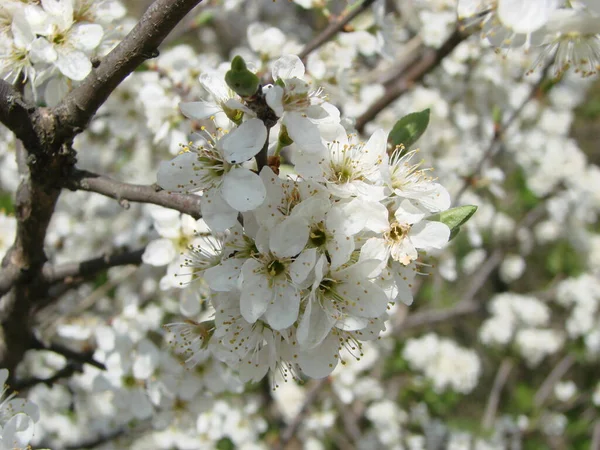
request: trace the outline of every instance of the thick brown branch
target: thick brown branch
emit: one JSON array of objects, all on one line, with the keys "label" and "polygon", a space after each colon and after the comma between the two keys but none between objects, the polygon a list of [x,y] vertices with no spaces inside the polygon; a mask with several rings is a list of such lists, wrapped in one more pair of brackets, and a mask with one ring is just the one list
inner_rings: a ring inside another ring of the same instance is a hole
[{"label": "thick brown branch", "polygon": [[420,58],[416,63],[410,66],[406,72],[401,75],[393,85],[390,85],[381,98],[371,105],[356,121],[356,129],[360,132],[364,131],[365,125],[372,120],[385,108],[406,92],[417,82],[430,72],[464,40],[467,36],[457,28],[444,43],[437,49],[428,48],[424,49]]},{"label": "thick brown branch", "polygon": [[108,255],[76,263],[65,264],[55,267],[48,265],[44,266],[42,273],[43,278],[46,283],[51,284],[63,281],[69,278],[83,278],[95,275],[97,273],[112,267],[132,264],[135,265],[141,264],[142,260],[142,255],[146,249],[142,248],[134,251]]},{"label": "thick brown branch", "polygon": [[33,146],[37,147],[37,134],[35,133],[33,123],[30,117],[30,112],[34,112],[34,108],[26,104],[21,95],[11,84],[0,78],[0,122],[16,134],[16,136],[23,141],[26,146]]},{"label": "thick brown branch", "polygon": [[190,194],[170,193],[161,189],[156,185],[140,185],[124,183],[104,176],[85,171],[76,170],[73,174],[72,179],[68,181],[67,187],[76,190],[83,190],[98,193],[115,199],[122,203],[127,201],[154,204],[173,209],[192,216],[197,219],[201,217],[200,204],[200,196]]},{"label": "thick brown branch", "polygon": [[11,288],[22,278],[23,274],[19,268],[12,264],[8,264],[7,266],[0,271],[0,298],[10,291]]},{"label": "thick brown branch", "polygon": [[358,6],[353,8],[351,12],[335,21],[328,26],[306,45],[302,51],[297,55],[305,62],[308,55],[312,52],[320,47],[331,39],[347,25],[351,21],[371,6],[376,0],[365,0]]},{"label": "thick brown branch", "polygon": [[61,131],[65,140],[83,130],[89,121],[115,88],[132,72],[143,62],[158,55],[158,47],[170,32],[201,0],[157,0],[148,9],[134,28],[115,49],[110,52],[79,86],[69,93],[54,111],[62,127]]}]

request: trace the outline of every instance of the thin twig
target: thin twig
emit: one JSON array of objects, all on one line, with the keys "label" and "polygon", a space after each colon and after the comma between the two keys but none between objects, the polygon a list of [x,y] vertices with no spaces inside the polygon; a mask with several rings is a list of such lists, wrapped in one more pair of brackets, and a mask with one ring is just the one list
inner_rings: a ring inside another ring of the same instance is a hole
[{"label": "thin twig", "polygon": [[569,354],[562,358],[549,374],[544,381],[534,396],[534,405],[539,408],[543,405],[546,400],[550,395],[555,385],[568,371],[576,362],[575,357]]},{"label": "thin twig", "polygon": [[311,406],[316,400],[321,391],[329,382],[329,378],[326,377],[318,381],[312,388],[307,395],[303,404],[300,410],[293,420],[286,428],[281,435],[280,440],[276,448],[279,450],[284,450],[286,446],[291,440],[308,414]]},{"label": "thin twig", "polygon": [[82,372],[83,368],[83,364],[75,362],[69,362],[65,367],[59,370],[53,375],[47,378],[31,378],[14,382],[12,388],[18,390],[27,389],[38,384],[44,384],[49,387],[50,387],[59,380],[70,377],[74,374]]},{"label": "thin twig", "polygon": [[179,211],[189,215],[197,219],[201,217],[200,202],[201,197],[196,195],[191,194],[171,193],[162,189],[156,185],[140,185],[121,182],[105,176],[82,170],[75,170],[72,176],[66,183],[69,188],[75,190],[83,190],[98,193],[115,199],[122,204],[126,201],[155,204]]},{"label": "thin twig", "polygon": [[364,0],[361,4],[355,7],[347,14],[331,23],[314,38],[309,42],[299,54],[298,56],[306,63],[306,59],[309,54],[320,47],[331,39],[347,25],[351,21],[371,6],[376,0]]},{"label": "thin twig", "polygon": [[94,359],[92,352],[82,353],[74,351],[62,345],[53,343],[46,345],[40,341],[34,338],[32,342],[32,349],[39,350],[47,350],[62,355],[69,360],[84,364],[88,364],[102,370],[106,370],[106,366],[102,363]]},{"label": "thin twig", "polygon": [[484,415],[482,419],[482,427],[485,429],[491,429],[493,425],[498,408],[500,400],[501,393],[513,367],[513,362],[507,358],[502,361],[496,374],[486,407]]},{"label": "thin twig", "polygon": [[141,264],[143,255],[145,248],[132,251],[107,255],[92,259],[76,263],[71,263],[58,266],[54,266],[47,264],[44,267],[42,272],[45,283],[52,284],[63,281],[68,278],[75,278],[88,277],[97,274],[97,273],[112,267],[132,264],[137,265]]},{"label": "thin twig", "polygon": [[418,62],[410,66],[406,72],[398,78],[396,82],[388,87],[382,96],[369,107],[361,116],[356,119],[355,127],[360,132],[364,131],[365,125],[372,120],[385,108],[406,92],[417,82],[439,65],[440,62],[447,56],[468,36],[462,31],[457,28],[438,49],[425,48]]}]

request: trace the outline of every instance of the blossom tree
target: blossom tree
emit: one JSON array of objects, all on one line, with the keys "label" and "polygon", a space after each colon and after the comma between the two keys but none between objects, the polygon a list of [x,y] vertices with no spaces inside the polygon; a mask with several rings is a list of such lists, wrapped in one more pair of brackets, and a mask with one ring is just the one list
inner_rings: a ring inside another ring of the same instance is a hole
[{"label": "blossom tree", "polygon": [[0,380],[6,400],[0,399],[0,448],[332,448],[597,448],[600,444],[600,385],[595,368],[600,352],[600,262],[598,165],[570,124],[597,118],[593,79],[600,65],[600,10],[596,1],[429,0],[417,1],[240,1],[156,0],[135,20],[136,3],[117,0],[7,0],[0,5],[0,250]]}]

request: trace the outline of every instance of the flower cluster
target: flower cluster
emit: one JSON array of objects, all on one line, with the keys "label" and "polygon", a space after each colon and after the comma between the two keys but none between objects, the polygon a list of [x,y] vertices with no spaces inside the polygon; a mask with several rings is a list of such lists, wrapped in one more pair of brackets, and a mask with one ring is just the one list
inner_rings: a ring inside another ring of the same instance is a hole
[{"label": "flower cluster", "polygon": [[[25,81],[29,80],[38,85],[58,74],[67,79],[77,81],[83,80],[92,69],[92,58],[102,53],[110,44],[109,26],[114,20],[122,18],[125,14],[125,9],[118,0],[44,0],[40,1],[30,0],[23,1],[7,0],[0,5],[0,76],[14,83],[18,79]],[[61,92],[65,92],[61,85],[52,84],[46,91],[49,97],[45,101],[52,101]]]},{"label": "flower cluster", "polygon": [[535,0],[530,1],[512,0],[458,0],[458,17],[467,23],[479,22],[483,30],[483,34],[493,45],[506,48],[523,46],[527,48],[541,47],[540,55],[534,68],[547,59],[554,58],[554,74],[557,76],[572,67],[584,77],[596,74],[600,65],[600,4],[593,0],[581,0],[570,2],[555,0]]},{"label": "flower cluster", "polygon": [[[203,278],[211,289],[210,302],[215,311],[213,321],[172,325],[178,345],[188,350],[188,360],[193,362],[198,351],[207,351],[239,371],[242,380],[259,380],[270,370],[278,369],[293,376],[299,372],[316,379],[329,375],[341,359],[339,352],[344,347],[357,357],[361,354],[361,342],[376,339],[384,328],[389,304],[396,302],[412,303],[411,285],[421,252],[444,247],[451,233],[447,224],[427,218],[450,207],[450,197],[446,190],[423,170],[409,161],[415,154],[398,147],[389,156],[387,135],[379,129],[364,143],[340,125],[339,112],[304,80],[304,65],[296,55],[285,55],[272,64],[273,83],[250,95],[237,96],[223,81],[217,90],[214,77],[203,75],[201,81],[212,86],[214,101],[182,104],[182,111],[196,121],[221,112],[231,120],[232,129],[202,134],[198,142],[185,145],[182,152],[171,161],[160,164],[157,183],[166,190],[182,192],[202,191],[202,217],[214,233],[192,246],[183,267],[190,270],[192,290],[196,279]],[[290,149],[294,175],[278,175],[281,148]],[[257,174],[250,161],[269,152],[271,164],[262,166]]]}]

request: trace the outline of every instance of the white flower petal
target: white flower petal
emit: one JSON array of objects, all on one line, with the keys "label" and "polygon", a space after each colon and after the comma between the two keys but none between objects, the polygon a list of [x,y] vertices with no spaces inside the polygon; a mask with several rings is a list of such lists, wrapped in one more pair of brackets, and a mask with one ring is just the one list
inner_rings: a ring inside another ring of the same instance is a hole
[{"label": "white flower petal", "polygon": [[163,161],[160,163],[157,175],[157,184],[165,190],[176,192],[191,192],[203,188],[198,186],[198,175],[199,171],[195,170],[197,163],[198,155],[194,152],[185,152],[178,155],[170,161]]},{"label": "white flower petal", "polygon": [[243,123],[237,128],[222,138],[217,145],[222,148],[225,159],[232,164],[238,164],[247,161],[256,155],[263,147],[267,138],[267,130],[263,122],[258,119],[250,119]]},{"label": "white flower petal", "polygon": [[267,103],[275,113],[279,117],[283,116],[284,111],[283,102],[282,104],[283,98],[284,90],[281,86],[273,85],[263,87],[263,91],[265,95],[265,99]]},{"label": "white flower petal", "polygon": [[3,448],[10,449],[17,449],[24,448],[29,444],[33,437],[34,433],[35,425],[32,419],[27,415],[23,413],[17,413],[9,419],[1,430],[2,432],[0,444],[4,444]]},{"label": "white flower petal", "polygon": [[450,230],[448,226],[441,222],[429,221],[423,221],[412,226],[410,233],[410,239],[415,247],[424,249],[431,248],[442,248],[448,241],[450,234]]},{"label": "white flower petal", "polygon": [[315,265],[316,261],[316,248],[311,248],[313,249],[308,249],[301,253],[291,265],[290,264],[289,270],[290,276],[293,282],[298,285],[304,282],[307,278],[311,271]]},{"label": "white flower petal", "polygon": [[236,288],[238,283],[240,272],[244,261],[237,258],[229,258],[214,267],[210,268],[205,271],[203,276],[211,289],[218,292],[221,291],[230,291]]},{"label": "white flower petal", "polygon": [[223,197],[228,204],[234,209],[241,212],[250,211],[255,209],[262,204],[266,196],[266,191],[262,179],[256,174],[248,169],[242,167],[238,167],[231,170],[224,176],[221,191]]},{"label": "white flower petal", "polygon": [[281,258],[297,256],[304,248],[309,238],[310,227],[305,217],[288,217],[278,224],[270,231],[269,244],[270,250],[277,256]]},{"label": "white flower petal", "polygon": [[273,293],[269,285],[268,279],[263,275],[253,272],[261,266],[256,260],[247,260],[242,267],[243,282],[240,299],[240,311],[244,319],[250,323],[253,323],[261,317],[267,309],[271,300]]},{"label": "white flower petal", "polygon": [[224,81],[223,74],[217,71],[212,70],[208,70],[200,75],[199,80],[202,85],[213,97],[218,102],[222,102],[226,101],[233,96],[233,93]]},{"label": "white flower petal", "polygon": [[319,345],[326,337],[332,329],[334,322],[330,315],[326,314],[317,302],[310,299],[307,303],[303,316],[299,323],[296,334],[299,346],[306,351]]},{"label": "white flower petal", "polygon": [[147,264],[154,266],[163,266],[172,262],[177,257],[177,253],[171,240],[162,238],[152,241],[147,245],[142,257],[142,261]]},{"label": "white flower petal", "polygon": [[341,234],[335,234],[331,237],[327,239],[326,246],[327,251],[331,259],[331,269],[334,270],[338,268],[349,260],[355,248],[355,242],[353,236],[346,236],[340,233]]},{"label": "white flower petal", "polygon": [[39,37],[32,42],[30,49],[30,55],[32,62],[36,63],[37,62],[52,63],[57,60],[58,56],[57,52],[52,45],[43,37]]},{"label": "white flower petal", "polygon": [[232,208],[223,198],[218,190],[214,189],[209,189],[211,190],[205,191],[201,199],[201,209],[204,220],[211,229],[217,232],[225,231],[233,226],[237,223],[238,211]]},{"label": "white flower petal", "polygon": [[308,153],[315,153],[327,151],[323,142],[317,125],[311,121],[301,113],[296,111],[289,111],[284,116],[283,122],[286,127],[288,134],[297,146],[302,150]]},{"label": "white flower petal", "polygon": [[298,363],[303,373],[309,377],[317,379],[330,375],[337,365],[339,360],[339,335],[331,333],[319,345],[312,349],[300,352],[298,356]]},{"label": "white flower petal", "polygon": [[104,34],[102,26],[98,24],[76,24],[70,30],[68,38],[70,43],[76,48],[83,51],[89,52],[95,49],[100,43]]},{"label": "white flower petal", "polygon": [[60,49],[58,52],[58,57],[55,63],[56,67],[60,70],[60,72],[68,78],[78,81],[82,80],[92,71],[92,66],[88,57],[82,51]]},{"label": "white flower petal", "polygon": [[199,120],[207,118],[217,114],[218,113],[223,111],[219,106],[211,102],[199,101],[195,102],[180,103],[179,106],[180,110],[184,116],[194,120]]},{"label": "white flower petal", "polygon": [[294,78],[303,78],[305,71],[304,65],[301,60],[297,55],[293,55],[283,55],[273,63],[272,72],[273,80],[282,79],[284,80]]},{"label": "white flower petal", "polygon": [[274,330],[282,330],[289,327],[297,320],[298,316],[300,300],[300,295],[297,289],[286,281],[276,282],[272,288],[272,301],[265,313],[265,319]]},{"label": "white flower petal", "polygon": [[531,33],[542,27],[548,20],[551,14],[558,6],[558,0],[531,0],[527,1],[519,0],[499,0],[497,13],[500,20],[507,27],[518,33]]}]

